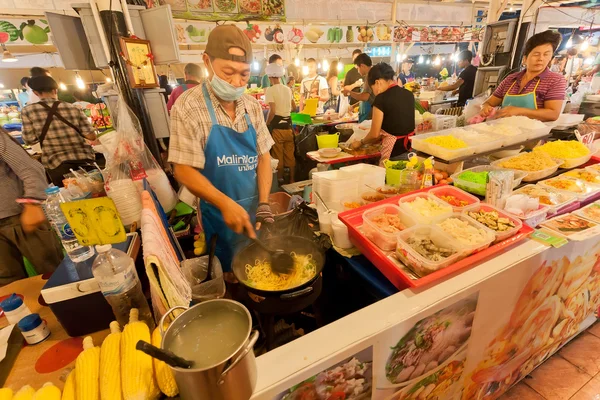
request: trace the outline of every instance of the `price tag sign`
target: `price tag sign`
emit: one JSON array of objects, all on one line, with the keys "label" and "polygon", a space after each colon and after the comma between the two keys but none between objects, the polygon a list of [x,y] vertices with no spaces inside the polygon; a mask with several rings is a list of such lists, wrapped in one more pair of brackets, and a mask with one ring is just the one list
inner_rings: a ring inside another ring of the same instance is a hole
[{"label": "price tag sign", "polygon": [[82,246],[109,244],[114,244],[126,241],[126,232],[115,205],[112,199],[108,197],[102,197],[98,198],[88,199],[64,203],[59,204],[69,224],[71,229]]}]

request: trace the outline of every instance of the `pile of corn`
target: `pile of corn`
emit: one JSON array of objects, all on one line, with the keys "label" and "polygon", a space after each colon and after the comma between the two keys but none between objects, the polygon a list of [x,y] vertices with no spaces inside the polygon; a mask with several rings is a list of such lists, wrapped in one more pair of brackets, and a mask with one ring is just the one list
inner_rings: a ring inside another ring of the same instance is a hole
[{"label": "pile of corn", "polygon": [[162,391],[168,398],[178,395],[178,389],[172,373],[168,366],[163,362],[152,358],[148,355],[136,349],[137,341],[142,340],[160,348],[162,338],[158,327],[151,334],[147,323],[138,320],[138,309],[131,309],[129,322],[121,333],[118,322],[114,321],[110,324],[110,333],[100,347],[94,345],[91,337],[84,337],[83,350],[77,357],[74,370],[69,373],[61,396],[61,391],[49,382],[37,391],[27,384],[13,395],[13,390],[6,388],[0,389],[0,400],[154,400],[159,398]]},{"label": "pile of corn", "polygon": [[468,147],[467,143],[462,140],[451,135],[441,135],[439,136],[435,136],[425,139],[425,142],[442,147],[448,149],[459,149]]}]

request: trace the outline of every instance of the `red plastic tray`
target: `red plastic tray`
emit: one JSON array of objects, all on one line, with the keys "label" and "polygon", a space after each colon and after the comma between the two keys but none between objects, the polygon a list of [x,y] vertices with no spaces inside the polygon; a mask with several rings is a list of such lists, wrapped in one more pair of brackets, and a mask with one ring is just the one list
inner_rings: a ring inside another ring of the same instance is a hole
[{"label": "red plastic tray", "polygon": [[457,271],[473,266],[488,257],[500,253],[509,246],[528,237],[534,230],[525,224],[517,234],[482,251],[474,254],[445,268],[421,278],[414,279],[406,272],[401,269],[387,257],[393,252],[384,252],[362,234],[359,228],[363,224],[362,215],[365,211],[378,206],[389,203],[397,205],[400,198],[409,194],[428,191],[432,188],[428,188],[393,197],[355,209],[340,213],[338,217],[348,228],[350,239],[354,244],[386,277],[395,287],[401,290],[410,287],[421,287],[435,282]]}]

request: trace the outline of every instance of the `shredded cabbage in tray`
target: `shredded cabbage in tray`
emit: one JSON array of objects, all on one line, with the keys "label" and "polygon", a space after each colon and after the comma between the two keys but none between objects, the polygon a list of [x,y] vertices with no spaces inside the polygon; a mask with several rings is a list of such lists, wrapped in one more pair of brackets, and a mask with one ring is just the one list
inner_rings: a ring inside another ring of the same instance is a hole
[{"label": "shredded cabbage in tray", "polygon": [[405,203],[410,209],[416,212],[425,217],[434,217],[442,214],[447,213],[452,211],[452,207],[448,205],[443,203],[439,203],[429,198],[417,197],[416,199],[410,202]]},{"label": "shredded cabbage in tray", "polygon": [[464,220],[457,218],[449,218],[438,224],[440,228],[463,244],[470,245],[468,246],[480,244],[488,238],[487,232],[482,228],[478,228]]},{"label": "shredded cabbage in tray", "polygon": [[546,126],[544,123],[538,120],[531,119],[527,117],[521,116],[513,116],[509,117],[503,118],[497,120],[499,124],[505,125],[509,125],[514,127],[518,127],[531,130],[545,128]]}]

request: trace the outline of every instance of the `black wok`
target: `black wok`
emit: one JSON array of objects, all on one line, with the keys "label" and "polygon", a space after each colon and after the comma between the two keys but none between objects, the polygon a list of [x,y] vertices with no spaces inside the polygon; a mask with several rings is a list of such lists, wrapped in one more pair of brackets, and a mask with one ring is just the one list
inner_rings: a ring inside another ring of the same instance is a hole
[{"label": "black wok", "polygon": [[316,242],[301,237],[291,236],[280,236],[262,240],[268,247],[282,249],[286,252],[294,252],[299,255],[304,255],[311,254],[316,265],[316,274],[310,279],[297,286],[283,290],[270,291],[254,288],[246,283],[247,279],[245,268],[247,264],[254,265],[256,260],[263,260],[269,257],[268,253],[255,243],[250,244],[235,254],[232,263],[232,271],[239,282],[249,291],[264,296],[278,296],[284,294],[300,291],[310,285],[320,274],[324,265],[325,257],[323,252]]}]

